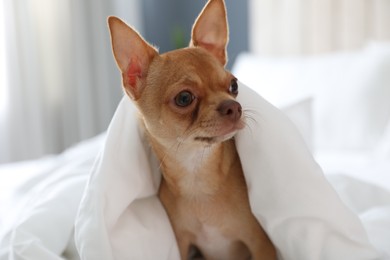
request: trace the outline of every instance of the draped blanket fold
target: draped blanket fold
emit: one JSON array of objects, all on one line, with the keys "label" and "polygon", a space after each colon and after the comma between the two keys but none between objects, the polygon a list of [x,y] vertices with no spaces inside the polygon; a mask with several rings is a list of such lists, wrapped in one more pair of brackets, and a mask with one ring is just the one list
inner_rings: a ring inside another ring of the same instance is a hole
[{"label": "draped blanket fold", "polygon": [[[321,170],[312,157],[294,126],[282,113],[249,88],[240,83],[238,99],[247,117],[247,127],[238,133],[235,139],[248,187],[250,203],[254,214],[268,234],[277,248],[280,259],[312,260],[317,259],[341,259],[345,260],[370,259],[382,259],[369,242],[364,229],[358,218],[343,204],[336,193],[326,180]],[[78,251],[82,259],[179,259],[177,244],[167,216],[157,196],[161,176],[156,159],[147,144],[137,122],[136,109],[126,95],[120,103],[109,127],[103,151],[95,163],[81,202],[75,224],[75,240]]]}]

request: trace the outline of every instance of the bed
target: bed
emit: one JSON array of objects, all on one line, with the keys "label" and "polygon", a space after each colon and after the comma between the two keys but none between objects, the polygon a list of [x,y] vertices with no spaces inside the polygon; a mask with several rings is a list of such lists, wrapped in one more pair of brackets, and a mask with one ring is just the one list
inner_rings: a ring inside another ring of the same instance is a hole
[{"label": "bed", "polygon": [[[373,245],[389,257],[390,253],[390,85],[390,45],[372,44],[359,51],[328,54],[309,58],[273,58],[261,57],[247,53],[240,55],[233,69],[235,75],[285,113],[296,126],[324,172],[327,179],[345,204],[358,215]],[[78,210],[79,203],[92,167],[99,152],[103,149],[106,132],[98,136],[72,147],[60,154],[47,156],[41,159],[1,165],[0,172],[0,259],[7,259],[9,247],[5,246],[17,236],[24,239],[23,243],[13,245],[27,256],[35,256],[31,259],[79,259],[74,242],[73,226]],[[18,234],[8,231],[24,225],[29,230],[17,229]],[[35,237],[28,237],[30,233],[35,233]],[[69,189],[73,192],[61,192]]]},{"label": "bed", "polygon": [[[323,170],[327,179],[345,204],[359,217],[372,244],[385,255],[390,256],[390,104],[390,51],[389,45],[372,44],[361,50],[345,53],[335,53],[309,58],[268,58],[246,53],[241,54],[233,69],[234,74],[243,82],[250,86],[274,105],[283,111],[296,126],[310,150]],[[13,250],[20,249],[24,257],[31,256],[36,259],[80,259],[74,243],[73,228],[82,194],[97,156],[103,148],[106,132],[98,136],[80,143],[57,155],[50,155],[40,159],[1,165],[0,172],[0,259],[6,259],[10,249],[7,245],[13,241]],[[22,239],[19,245],[15,237]],[[19,233],[9,232],[14,228]],[[35,233],[34,237],[28,237],[30,233]]]}]

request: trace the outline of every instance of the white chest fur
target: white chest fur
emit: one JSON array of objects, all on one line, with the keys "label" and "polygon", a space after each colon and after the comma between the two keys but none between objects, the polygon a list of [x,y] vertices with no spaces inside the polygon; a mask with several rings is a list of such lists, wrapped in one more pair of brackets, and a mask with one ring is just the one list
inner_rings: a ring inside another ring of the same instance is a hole
[{"label": "white chest fur", "polygon": [[[192,150],[183,152],[179,151],[176,158],[178,165],[179,170],[181,168],[184,172],[179,181],[179,185],[186,195],[195,196],[199,196],[203,195],[212,194],[215,190],[215,185],[210,180],[213,173],[209,172],[210,168],[205,166],[210,160],[210,154],[213,153],[213,148],[207,147],[196,147]],[[205,179],[205,173],[208,176]]]},{"label": "white chest fur", "polygon": [[201,147],[195,146],[184,150],[178,149],[176,156],[177,161],[179,162],[181,167],[182,167],[189,173],[194,173],[201,167],[202,167],[205,162],[208,158],[213,149],[210,147]]}]

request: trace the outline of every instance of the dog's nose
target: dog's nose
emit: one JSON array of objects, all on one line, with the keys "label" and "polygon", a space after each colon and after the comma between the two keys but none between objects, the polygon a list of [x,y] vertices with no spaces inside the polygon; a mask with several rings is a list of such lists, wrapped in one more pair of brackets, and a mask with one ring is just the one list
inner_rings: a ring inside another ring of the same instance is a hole
[{"label": "dog's nose", "polygon": [[217,110],[220,114],[221,116],[230,118],[231,120],[236,121],[240,119],[242,114],[242,109],[241,104],[234,100],[225,100],[218,106]]}]

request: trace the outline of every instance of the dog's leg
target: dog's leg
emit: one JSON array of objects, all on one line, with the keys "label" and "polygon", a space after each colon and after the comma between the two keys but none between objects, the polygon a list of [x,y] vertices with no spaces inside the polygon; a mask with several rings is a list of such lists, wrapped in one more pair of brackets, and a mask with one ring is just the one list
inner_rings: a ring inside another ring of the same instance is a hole
[{"label": "dog's leg", "polygon": [[251,258],[249,259],[256,260],[270,260],[277,259],[275,249],[269,239],[264,233],[264,237],[255,237],[257,238],[252,237],[252,239],[247,239],[243,242],[247,245],[251,254]]},{"label": "dog's leg", "polygon": [[[190,236],[186,233],[181,231],[175,230],[176,237],[176,241],[177,239],[179,249],[180,257],[183,260],[198,259],[196,258],[191,258],[194,253],[196,253],[196,251],[192,251],[192,243],[190,239]],[[197,254],[194,255],[197,256]]]}]

